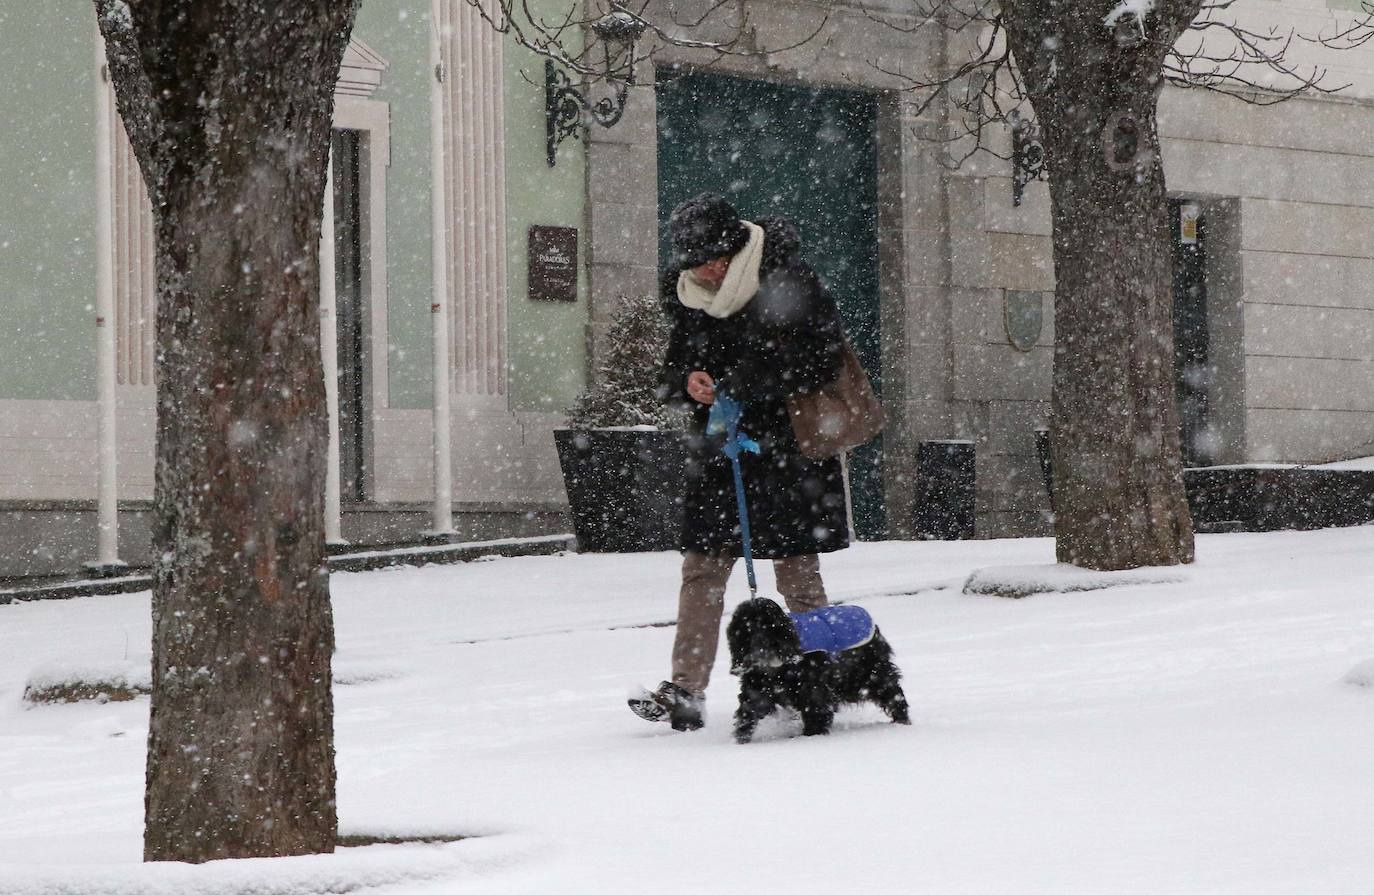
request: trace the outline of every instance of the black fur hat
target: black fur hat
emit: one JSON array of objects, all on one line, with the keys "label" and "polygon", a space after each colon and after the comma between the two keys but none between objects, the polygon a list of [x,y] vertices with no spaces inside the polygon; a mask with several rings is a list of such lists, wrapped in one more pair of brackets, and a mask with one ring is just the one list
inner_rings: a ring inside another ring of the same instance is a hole
[{"label": "black fur hat", "polygon": [[703,193],[679,204],[673,211],[669,220],[669,230],[674,251],[673,264],[680,269],[690,269],[722,256],[734,255],[748,242],[749,232],[742,222],[736,209],[722,196],[710,193]]}]

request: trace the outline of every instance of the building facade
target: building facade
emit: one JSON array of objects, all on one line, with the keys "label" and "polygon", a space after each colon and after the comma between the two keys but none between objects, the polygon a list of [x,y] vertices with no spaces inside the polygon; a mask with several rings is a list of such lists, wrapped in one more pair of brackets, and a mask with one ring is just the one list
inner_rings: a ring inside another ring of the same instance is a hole
[{"label": "building facade", "polygon": [[[363,4],[337,85],[333,168],[342,538],[362,544],[414,540],[433,525],[433,339],[432,310],[436,282],[443,282],[449,315],[452,495],[457,535],[465,539],[566,530],[562,484],[550,433],[586,382],[585,302],[528,301],[523,250],[531,224],[582,227],[585,169],[571,150],[554,170],[543,159],[544,97],[523,75],[541,64],[503,41],[460,0],[380,0]],[[0,577],[67,573],[96,558],[100,370],[97,362],[100,228],[99,194],[109,194],[114,393],[120,560],[146,564],[154,446],[153,271],[151,211],[101,72],[103,60],[92,5],[84,0],[37,4],[2,0],[0,14],[7,49],[0,62],[14,88],[5,94],[0,176],[7,213],[0,232]],[[435,12],[442,17],[442,81],[436,87],[432,60]],[[436,237],[434,202],[442,203],[443,234]]]},{"label": "building facade", "polygon": [[[832,286],[855,287],[840,299],[851,334],[881,385],[891,420],[871,469],[883,505],[871,524],[890,537],[910,534],[916,448],[924,440],[962,439],[977,445],[977,529],[990,536],[1048,532],[1047,504],[1033,433],[1048,422],[1054,338],[1052,247],[1047,183],[1036,180],[1015,200],[1011,163],[982,153],[950,171],[951,146],[941,107],[915,118],[907,83],[888,72],[927,69],[949,49],[946,37],[895,3],[831,9],[822,32],[792,51],[714,60],[707,76],[692,75],[693,53],[668,49],[658,60],[656,85],[642,87],[623,126],[593,134],[588,160],[591,301],[593,325],[604,319],[611,295],[651,286],[657,221],[704,180],[743,199],[747,211],[787,210],[798,216],[806,243]],[[1259,462],[1321,462],[1374,453],[1374,256],[1368,236],[1374,217],[1374,157],[1366,137],[1374,131],[1374,53],[1367,47],[1343,52],[1300,42],[1289,48],[1288,64],[1326,68],[1328,85],[1349,85],[1337,95],[1312,94],[1265,108],[1202,90],[1165,89],[1159,115],[1174,226],[1176,326],[1185,460],[1198,465]],[[1345,2],[1290,0],[1236,5],[1241,24],[1259,33],[1333,34],[1352,14]],[[785,3],[750,4],[750,21],[759,45],[788,46],[816,29],[816,10]],[[793,153],[781,116],[812,115],[814,135],[803,153]],[[1003,157],[1013,155],[1010,128],[994,127],[983,138]],[[828,148],[849,147],[847,171],[829,167]],[[675,84],[695,77],[696,106],[677,98]],[[781,185],[776,169],[794,172]]]},{"label": "building facade", "polygon": [[[619,295],[655,291],[666,211],[702,188],[729,194],[747,216],[787,215],[799,225],[808,255],[835,292],[854,343],[878,382],[892,421],[882,440],[854,457],[854,492],[866,536],[910,536],[916,448],[923,440],[968,440],[976,444],[978,533],[993,536],[1047,532],[1047,504],[1035,457],[1034,430],[1048,423],[1054,292],[1047,185],[1035,180],[1015,203],[1010,163],[980,155],[951,170],[941,108],[919,117],[895,72],[950,52],[938,31],[884,26],[872,7],[833,6],[821,32],[794,50],[704,61],[669,47],[639,69],[621,122],[561,143],[552,166],[546,156],[544,63],[485,26],[463,0],[364,0],[336,92],[333,180],[334,321],[342,539],[361,544],[412,540],[432,526],[436,481],[447,488],[458,536],[473,538],[567,531],[563,488],[551,435],[588,377]],[[67,573],[96,558],[100,469],[114,469],[121,560],[145,563],[154,458],[151,215],[101,74],[100,44],[88,0],[0,1],[7,129],[0,133],[0,190],[8,212],[0,222],[0,577]],[[1260,108],[1206,92],[1166,88],[1159,114],[1175,225],[1176,290],[1186,450],[1192,463],[1317,462],[1374,453],[1374,106],[1374,46],[1342,53],[1298,46],[1347,90]],[[573,301],[551,300],[528,282],[532,227],[576,234]],[[1249,26],[1317,31],[1351,14],[1335,0],[1253,0],[1240,11]],[[817,27],[814,9],[789,2],[752,2],[749,17],[758,46],[788,46]],[[444,348],[451,463],[434,475],[435,359]],[[114,437],[101,452],[101,407],[113,407]],[[431,311],[439,295],[449,317],[437,340]],[[1012,135],[1000,126],[986,136],[1006,156]],[[115,337],[108,361],[97,348],[106,322]],[[880,18],[908,25],[897,3]],[[97,326],[103,289],[111,317]]]}]

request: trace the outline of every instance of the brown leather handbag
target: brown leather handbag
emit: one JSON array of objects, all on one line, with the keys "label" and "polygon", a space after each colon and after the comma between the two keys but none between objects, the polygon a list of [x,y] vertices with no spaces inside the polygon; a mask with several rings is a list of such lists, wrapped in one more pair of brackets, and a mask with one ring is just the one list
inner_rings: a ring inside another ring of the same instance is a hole
[{"label": "brown leather handbag", "polygon": [[821,459],[839,455],[874,438],[884,426],[884,413],[867,376],[846,336],[843,341],[840,371],[835,381],[818,389],[789,397],[787,403],[791,423],[802,454],[810,459]]}]

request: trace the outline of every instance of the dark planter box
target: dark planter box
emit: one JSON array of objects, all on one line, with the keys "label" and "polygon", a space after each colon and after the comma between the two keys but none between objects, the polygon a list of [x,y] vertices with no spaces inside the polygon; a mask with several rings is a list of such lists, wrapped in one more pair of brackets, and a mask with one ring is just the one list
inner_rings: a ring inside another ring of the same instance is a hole
[{"label": "dark planter box", "polygon": [[[1374,522],[1374,471],[1291,467],[1225,466],[1184,469],[1184,483],[1190,514],[1197,532],[1298,530],[1359,525]],[[1047,431],[1036,430],[1036,449],[1053,508],[1053,479]]]},{"label": "dark planter box", "polygon": [[921,441],[918,446],[913,526],[917,540],[939,540],[972,539],[975,534],[975,446],[972,441]]},{"label": "dark planter box", "polygon": [[561,430],[554,432],[580,552],[627,552],[677,550],[683,515],[683,495],[686,452],[680,432],[623,429]]},{"label": "dark planter box", "polygon": [[1191,513],[1198,529],[1260,531],[1348,526],[1374,522],[1374,472],[1300,468],[1220,467],[1185,469],[1184,478]]}]

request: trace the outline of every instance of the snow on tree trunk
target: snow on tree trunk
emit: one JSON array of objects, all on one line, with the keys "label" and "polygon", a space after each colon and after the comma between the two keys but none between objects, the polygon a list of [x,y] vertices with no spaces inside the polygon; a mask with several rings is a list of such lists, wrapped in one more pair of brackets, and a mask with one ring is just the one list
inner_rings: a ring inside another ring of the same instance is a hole
[{"label": "snow on tree trunk", "polygon": [[1043,132],[1051,195],[1056,286],[1052,445],[1055,482],[1057,555],[1060,561],[1099,570],[1186,563],[1193,560],[1193,532],[1183,487],[1173,375],[1172,293],[1167,198],[1155,119],[1164,54],[1197,12],[1199,0],[1086,0],[1069,4],[1053,0],[1027,0],[1007,9],[1008,37]]},{"label": "snow on tree trunk", "polygon": [[337,835],[330,660],[334,642],[323,534],[327,413],[319,347],[318,242],[335,80],[357,7],[356,0],[273,5],[250,0],[189,0],[136,3],[96,0],[117,101],[154,202],[157,239],[158,427],[154,524],[153,685],[146,786],[145,860],[191,860],[331,852]]}]

